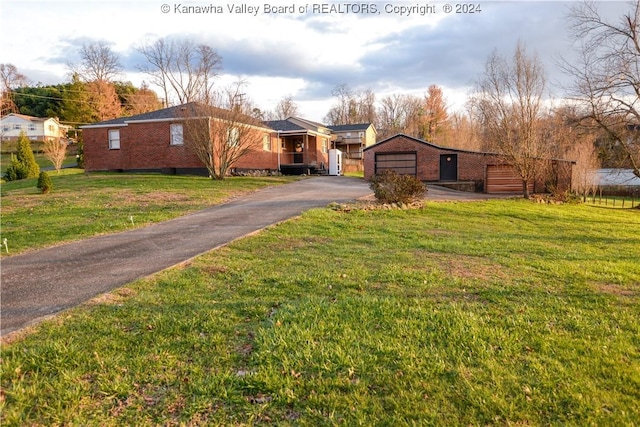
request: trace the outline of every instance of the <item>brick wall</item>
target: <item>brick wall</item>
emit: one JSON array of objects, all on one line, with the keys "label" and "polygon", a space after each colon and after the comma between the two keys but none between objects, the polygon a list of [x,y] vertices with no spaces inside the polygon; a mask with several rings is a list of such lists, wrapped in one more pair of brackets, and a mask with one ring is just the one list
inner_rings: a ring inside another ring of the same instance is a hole
[{"label": "brick wall", "polygon": [[427,182],[436,182],[440,180],[440,156],[450,154],[457,155],[459,181],[485,181],[486,164],[502,164],[506,162],[503,157],[482,153],[468,152],[437,147],[403,135],[398,135],[387,140],[381,144],[373,146],[365,151],[364,162],[365,179],[369,180],[375,173],[375,153],[417,152],[417,177],[421,180]]},{"label": "brick wall", "polygon": [[[432,145],[423,141],[402,135],[397,135],[369,148],[364,151],[364,165],[365,179],[370,180],[375,173],[375,158],[377,153],[388,153],[415,152],[417,156],[417,178],[425,182],[436,182],[440,180],[440,155],[457,154],[458,170],[458,181],[473,181],[476,185],[476,191],[485,191],[486,170],[488,165],[500,165],[509,163],[506,157],[495,154],[448,149]],[[571,163],[564,161],[554,161],[557,174],[555,178],[561,189],[571,188]],[[535,191],[544,191],[544,183],[540,181],[535,183]]]},{"label": "brick wall", "polygon": [[[125,170],[134,170],[201,169],[203,165],[194,153],[185,145],[170,145],[170,121],[143,123],[131,123],[126,126],[107,128],[84,128],[83,134],[86,171]],[[261,144],[241,158],[234,166],[240,169],[277,169],[277,138],[270,135],[272,151],[264,151]],[[120,149],[113,150],[109,149],[108,133],[110,129],[120,129]]]}]

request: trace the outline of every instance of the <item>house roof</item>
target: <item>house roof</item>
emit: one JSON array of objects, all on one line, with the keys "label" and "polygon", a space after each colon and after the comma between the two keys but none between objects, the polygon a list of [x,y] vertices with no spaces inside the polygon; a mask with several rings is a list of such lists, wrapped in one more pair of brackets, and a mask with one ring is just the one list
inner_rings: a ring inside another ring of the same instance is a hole
[{"label": "house roof", "polygon": [[[505,154],[494,152],[487,152],[468,150],[446,147],[434,144],[418,138],[414,137],[401,133],[399,133],[376,143],[367,147],[363,149],[363,152],[378,147],[382,144],[384,144],[399,137],[403,137],[412,141],[439,149],[453,152],[462,153],[467,153],[491,156],[505,156]],[[571,160],[556,158],[552,158],[548,160],[568,162],[575,163],[575,161]]]},{"label": "house roof", "polygon": [[26,121],[37,122],[43,122],[50,119],[56,121],[57,123],[58,119],[56,118],[41,118],[22,114],[16,113],[10,113],[2,117],[3,120],[9,117],[14,117],[19,118]]},{"label": "house roof", "polygon": [[266,126],[283,133],[296,134],[304,134],[310,132],[328,136],[331,134],[331,130],[323,124],[297,117],[292,116],[284,120],[276,120],[264,122]]},{"label": "house roof", "polygon": [[288,119],[289,120],[296,122],[296,121],[302,123],[304,127],[310,128],[310,129],[318,131],[321,129],[328,129],[328,127],[324,124],[316,122],[306,119],[298,117],[293,117],[293,116]]},{"label": "house roof", "polygon": [[288,120],[274,120],[270,121],[265,121],[264,124],[269,127],[275,130],[282,131],[302,131],[306,130],[306,129]]},{"label": "house roof", "polygon": [[366,131],[371,125],[372,127],[372,123],[361,123],[357,124],[335,125],[328,126],[328,128],[335,132],[358,131]]},{"label": "house roof", "polygon": [[499,153],[483,152],[460,149],[441,146],[418,138],[401,133],[397,133],[399,134],[394,135],[367,147],[362,151],[366,151],[378,147],[382,144],[384,144],[399,137],[403,137],[407,139],[411,140],[417,143],[427,145],[439,149],[455,152],[461,152],[478,154],[495,155]]},{"label": "house roof", "polygon": [[[113,126],[125,126],[130,123],[141,122],[163,121],[179,119],[184,119],[190,117],[223,117],[231,111],[199,103],[191,102],[188,103],[140,114],[126,117],[121,117],[113,119],[82,126],[80,128],[106,127]],[[264,127],[264,124],[258,120],[250,116],[242,114],[238,118],[244,122],[255,126]]]}]

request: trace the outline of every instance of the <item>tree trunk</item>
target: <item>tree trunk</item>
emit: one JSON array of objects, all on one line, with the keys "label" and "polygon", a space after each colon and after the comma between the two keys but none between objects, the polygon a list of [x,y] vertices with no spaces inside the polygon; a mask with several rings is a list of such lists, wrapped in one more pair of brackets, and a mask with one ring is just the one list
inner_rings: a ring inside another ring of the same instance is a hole
[{"label": "tree trunk", "polygon": [[528,180],[523,179],[522,181],[523,187],[523,198],[528,199],[530,195],[529,193],[528,186]]}]

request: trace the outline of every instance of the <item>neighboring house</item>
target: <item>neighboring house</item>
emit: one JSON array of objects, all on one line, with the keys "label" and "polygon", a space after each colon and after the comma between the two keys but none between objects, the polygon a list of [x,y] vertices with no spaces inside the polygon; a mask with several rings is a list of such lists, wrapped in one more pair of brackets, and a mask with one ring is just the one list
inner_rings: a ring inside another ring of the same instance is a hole
[{"label": "neighboring house", "polygon": [[14,141],[18,139],[23,132],[31,141],[56,141],[65,140],[67,136],[67,131],[72,127],[61,124],[57,118],[39,118],[20,114],[10,113],[0,118],[0,133],[2,141]]},{"label": "neighboring house", "polygon": [[323,173],[328,169],[329,151],[332,147],[334,137],[330,129],[323,124],[296,117],[291,117],[284,120],[268,121],[264,124],[274,130],[277,139],[281,141],[278,160],[280,171],[286,174]]},{"label": "neighboring house", "polygon": [[[364,149],[364,165],[365,179],[369,180],[376,174],[387,169],[394,170],[400,174],[412,175],[424,182],[438,183],[455,188],[486,193],[522,193],[522,182],[506,156],[494,153],[468,151],[443,147],[403,134],[398,134]],[[571,186],[572,167],[573,162],[566,160],[549,159],[553,175],[552,180],[560,191],[569,190]],[[530,193],[546,191],[546,183],[539,180],[529,184]]]},{"label": "neighboring house", "polygon": [[[207,119],[216,120],[216,112],[224,111],[212,107],[208,108],[206,117],[202,117],[202,108],[198,104],[189,103],[133,116],[120,118],[82,126],[84,146],[85,171],[119,171],[160,172],[170,174],[191,174],[206,175],[207,171],[203,164],[189,147],[185,145],[184,122],[197,114],[199,119]],[[253,148],[233,165],[236,172],[244,170],[261,170],[274,171],[279,169],[277,134],[274,130],[248,116],[244,116],[243,120],[263,133],[262,144]]]},{"label": "neighboring house", "polygon": [[372,123],[363,123],[361,124],[340,125],[328,126],[335,136],[335,148],[341,150],[346,159],[363,159],[363,150],[367,147],[375,144],[377,133],[375,128]]}]

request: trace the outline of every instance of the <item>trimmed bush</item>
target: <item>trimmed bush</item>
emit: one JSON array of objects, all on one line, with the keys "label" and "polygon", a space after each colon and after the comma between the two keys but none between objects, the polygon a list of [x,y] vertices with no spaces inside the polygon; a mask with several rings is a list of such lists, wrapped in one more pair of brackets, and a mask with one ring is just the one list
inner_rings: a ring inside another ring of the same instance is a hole
[{"label": "trimmed bush", "polygon": [[377,200],[382,203],[411,203],[419,200],[423,198],[427,191],[426,186],[419,180],[415,177],[408,175],[400,175],[392,170],[385,170],[379,174],[375,175],[370,182],[370,188],[372,189]]},{"label": "trimmed bush", "polygon": [[41,190],[43,194],[49,193],[53,188],[53,183],[51,179],[47,173],[43,171],[39,173],[39,175],[37,183],[37,187]]}]

